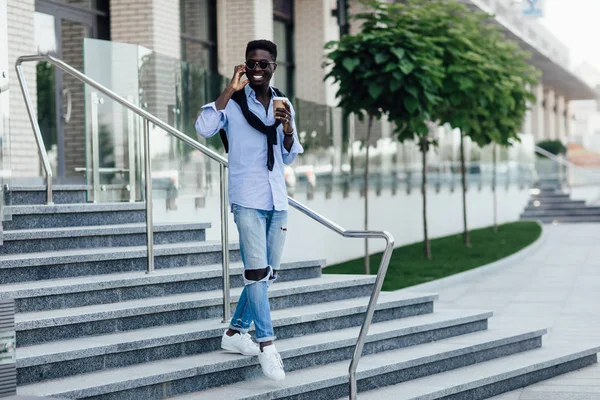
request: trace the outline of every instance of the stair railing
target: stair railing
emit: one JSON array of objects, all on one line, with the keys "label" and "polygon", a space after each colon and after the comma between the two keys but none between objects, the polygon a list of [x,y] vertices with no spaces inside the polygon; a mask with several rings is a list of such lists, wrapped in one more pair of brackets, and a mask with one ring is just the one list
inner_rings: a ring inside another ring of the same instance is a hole
[{"label": "stair railing", "polygon": [[[188,136],[82,73],[61,60],[49,54],[38,54],[18,57],[15,66],[19,82],[45,171],[47,180],[47,203],[52,204],[52,173],[47,153],[21,66],[25,62],[46,61],[77,79],[93,87],[139,116],[143,118],[143,144],[144,158],[147,247],[147,273],[154,272],[154,254],[152,208],[152,192],[150,146],[150,122],[156,126],[199,151],[220,164],[221,227],[223,295],[223,322],[228,322],[230,315],[230,294],[228,230],[227,189],[226,169],[228,165],[227,159]],[[394,237],[387,231],[348,230],[288,196],[288,203],[294,208],[322,225],[346,238],[383,239],[386,245],[379,267],[374,286],[368,304],[349,368],[349,398],[353,400],[357,399],[357,385],[356,374],[357,368],[389,264],[394,244]],[[93,168],[100,168],[97,164]]]},{"label": "stair railing", "polygon": [[581,172],[592,178],[596,179],[589,183],[592,185],[600,184],[600,172],[596,171],[592,171],[586,168],[577,165],[569,161],[563,157],[556,155],[538,146],[535,146],[535,152],[551,160],[560,165],[564,166],[572,171],[576,171]]}]

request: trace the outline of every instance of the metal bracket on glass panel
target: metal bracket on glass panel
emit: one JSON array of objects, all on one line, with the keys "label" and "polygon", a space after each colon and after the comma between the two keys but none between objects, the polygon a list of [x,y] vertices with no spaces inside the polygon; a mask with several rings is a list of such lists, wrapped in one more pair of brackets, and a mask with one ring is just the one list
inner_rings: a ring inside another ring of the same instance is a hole
[{"label": "metal bracket on glass panel", "polygon": [[0,70],[0,93],[3,93],[9,90],[8,76],[6,72],[7,71],[4,71]]}]

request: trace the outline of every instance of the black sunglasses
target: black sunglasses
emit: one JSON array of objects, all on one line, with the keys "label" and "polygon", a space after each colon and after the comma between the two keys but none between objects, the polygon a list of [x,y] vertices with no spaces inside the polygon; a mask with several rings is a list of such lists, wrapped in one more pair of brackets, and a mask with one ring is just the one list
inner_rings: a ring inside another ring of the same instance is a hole
[{"label": "black sunglasses", "polygon": [[248,69],[253,70],[258,65],[261,69],[265,69],[271,64],[276,64],[275,62],[271,62],[266,60],[254,61],[256,60],[247,60],[245,64]]}]

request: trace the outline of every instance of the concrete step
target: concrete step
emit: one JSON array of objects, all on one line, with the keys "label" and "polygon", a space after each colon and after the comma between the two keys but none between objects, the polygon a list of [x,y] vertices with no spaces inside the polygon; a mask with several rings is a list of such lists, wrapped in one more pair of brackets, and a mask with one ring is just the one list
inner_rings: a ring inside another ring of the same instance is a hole
[{"label": "concrete step", "polygon": [[[541,347],[541,337],[546,331],[501,331],[489,330],[411,347],[363,356],[360,361],[357,374],[359,391],[362,391],[430,375],[434,382],[439,373],[536,348]],[[341,361],[322,366],[318,366],[288,373],[285,380],[275,384],[263,378],[220,387],[178,397],[177,400],[205,399],[290,399],[294,398],[319,399],[336,399],[348,395],[348,361]],[[395,397],[379,397],[379,399],[397,399],[404,394],[398,390]]]},{"label": "concrete step", "polygon": [[[246,357],[226,355],[220,350],[220,339],[225,327],[219,319],[207,321],[200,326],[196,323],[175,325],[164,328],[155,328],[28,347],[20,349],[17,361],[19,385],[99,371],[107,365],[116,368],[173,358],[181,359],[203,353],[202,362],[195,365],[200,368],[199,375],[226,369],[237,371],[206,385],[233,383],[261,372],[257,368],[257,360]],[[368,354],[410,346],[486,329],[491,312],[459,311],[446,311],[372,324],[364,352]],[[289,329],[284,328],[283,324],[293,322],[299,318],[327,318],[320,308],[312,306],[312,313],[308,306],[272,312],[278,338],[277,346],[285,360],[287,371],[350,358],[359,332],[359,326],[331,331],[311,332],[299,337],[291,338]]]},{"label": "concrete step", "polygon": [[[564,209],[575,208],[582,208],[587,206],[584,200],[572,200],[565,202],[538,202],[540,201],[529,201],[527,208],[531,208],[530,207],[543,209],[548,208]],[[538,205],[534,205],[538,203]]]},{"label": "concrete step", "polygon": [[[217,264],[177,268],[160,269],[151,274],[142,271],[37,281],[12,284],[0,285],[0,298],[11,298],[15,300],[15,308],[17,312],[32,312],[118,302],[123,301],[221,289],[222,285],[222,264]],[[324,260],[305,260],[300,262],[285,262],[281,266],[278,282],[315,278],[320,276]],[[241,275],[243,268],[242,262],[235,262],[230,265],[231,287],[243,287]]]},{"label": "concrete step", "polygon": [[[49,342],[132,330],[214,318],[222,315],[222,290],[215,290],[196,293],[190,293],[73,308],[16,314],[15,319],[15,327],[18,347]],[[269,292],[271,310],[353,298],[370,295],[375,276],[330,275],[314,279],[279,283],[272,286]],[[231,301],[236,303],[243,288],[232,288],[231,293]]]},{"label": "concrete step", "polygon": [[570,199],[569,195],[565,194],[561,194],[560,196],[538,196],[532,195],[531,197],[531,201],[539,201],[542,203],[549,203],[553,202],[560,203],[575,201]]},{"label": "concrete step", "polygon": [[600,207],[591,207],[587,208],[566,209],[560,210],[552,209],[526,210],[523,214],[523,216],[540,216],[544,217],[565,216],[600,216]]},{"label": "concrete step", "polygon": [[[30,186],[14,186],[10,187],[10,205],[23,205],[46,204],[47,198],[47,193],[46,186],[38,185]],[[87,191],[93,188],[88,185],[57,185],[52,187],[52,199],[55,204],[63,204],[86,203],[87,199]]]},{"label": "concrete step", "polygon": [[392,398],[397,400],[446,399],[484,399],[585,367],[597,362],[597,355],[600,347],[590,347],[575,344],[567,346],[549,346],[487,362],[395,385],[376,390],[364,392],[360,397],[361,400],[371,400]]},{"label": "concrete step", "polygon": [[[98,275],[132,271],[147,271],[147,251],[145,246],[105,248],[78,250],[63,250],[59,251],[22,254],[0,255],[0,284],[34,281],[82,276]],[[158,245],[154,246],[155,264],[156,269],[172,268],[212,264],[221,262],[221,243],[214,241],[179,243]],[[230,261],[235,262],[241,260],[238,243],[230,243]]]},{"label": "concrete step", "polygon": [[[146,226],[144,222],[135,224],[127,224],[36,229],[26,229],[11,231],[5,231],[3,235],[3,244],[0,248],[0,254],[21,254],[33,252],[37,252],[107,247],[142,246],[146,244]],[[206,229],[211,227],[209,223],[190,223],[186,224],[154,224],[154,244],[164,244],[181,242],[204,241]]]},{"label": "concrete step", "polygon": [[600,222],[600,216],[570,216],[542,217],[538,216],[534,217],[525,217],[521,216],[521,220],[526,220],[539,221],[543,223],[581,223]]},{"label": "concrete step", "polygon": [[544,185],[541,187],[540,188],[540,193],[560,193],[560,185],[558,184],[552,184],[548,185]]},{"label": "concrete step", "polygon": [[550,193],[542,192],[539,194],[535,195],[535,194],[531,196],[532,199],[537,200],[544,201],[542,200],[551,201],[557,201],[555,200],[563,201],[569,199],[570,195],[571,194],[563,193]]},{"label": "concrete step", "polygon": [[145,203],[114,203],[80,204],[36,205],[24,205],[7,207],[7,212],[12,215],[12,219],[3,223],[5,230],[29,229],[104,225],[127,224],[145,222]]}]

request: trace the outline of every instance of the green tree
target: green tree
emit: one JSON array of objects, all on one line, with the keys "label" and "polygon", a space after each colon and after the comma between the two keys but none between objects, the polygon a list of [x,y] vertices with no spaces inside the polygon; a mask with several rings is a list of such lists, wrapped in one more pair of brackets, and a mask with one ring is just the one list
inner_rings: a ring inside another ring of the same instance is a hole
[{"label": "green tree", "polygon": [[[346,113],[354,113],[361,119],[368,118],[367,144],[370,139],[373,121],[379,120],[384,113],[395,126],[400,141],[415,139],[423,152],[424,164],[427,150],[432,143],[429,138],[429,129],[425,122],[431,119],[432,112],[438,102],[444,75],[441,59],[443,51],[433,38],[405,28],[403,23],[421,18],[422,8],[412,9],[401,4],[389,4],[376,1],[364,1],[369,10],[354,17],[362,23],[362,31],[355,35],[344,35],[340,41],[327,44],[330,71],[325,78],[332,78],[339,86],[338,92],[339,104]],[[423,202],[425,247],[424,251],[427,258],[431,257],[427,232],[425,182],[423,180]],[[364,175],[365,199],[365,229],[368,229],[368,145],[367,148],[367,161]],[[365,271],[369,274],[368,253],[368,246],[365,242]],[[402,13],[396,13],[401,9]]]},{"label": "green tree", "polygon": [[412,9],[419,8],[423,9],[418,20],[406,21],[404,28],[411,31],[421,31],[443,49],[442,61],[444,70],[443,86],[440,95],[441,100],[434,110],[433,119],[461,130],[460,148],[463,216],[463,237],[465,245],[470,245],[467,221],[467,210],[466,193],[467,189],[464,144],[464,138],[469,137],[473,142],[482,147],[493,142],[503,145],[508,145],[518,139],[518,135],[527,107],[527,101],[535,100],[527,87],[536,83],[538,75],[536,70],[527,63],[528,55],[520,49],[516,43],[505,38],[500,32],[497,24],[490,23],[491,16],[485,13],[476,11],[457,1],[439,0],[430,0],[426,2],[415,0],[404,0],[404,5]]},{"label": "green tree", "polygon": [[[475,11],[455,0],[404,0],[394,3],[387,3],[374,0],[363,0],[366,11],[353,17],[363,24],[360,34],[344,36],[340,41],[328,44],[331,69],[327,76],[338,83],[340,104],[347,112],[355,112],[360,118],[369,117],[369,127],[385,113],[394,124],[400,141],[413,140],[419,145],[423,159],[422,181],[425,257],[431,258],[427,231],[426,152],[437,143],[433,133],[438,124],[448,124],[461,130],[461,160],[464,236],[465,245],[469,243],[466,209],[466,177],[463,139],[466,135],[476,144],[483,146],[493,142],[508,146],[516,140],[529,101],[535,100],[526,86],[536,84],[537,71],[527,63],[527,55],[513,42],[504,38],[487,14]],[[368,199],[365,195],[365,229],[367,225]],[[368,183],[368,164],[365,173],[365,188]],[[368,260],[364,261],[368,272]]]}]

